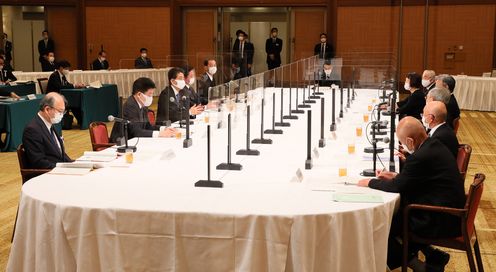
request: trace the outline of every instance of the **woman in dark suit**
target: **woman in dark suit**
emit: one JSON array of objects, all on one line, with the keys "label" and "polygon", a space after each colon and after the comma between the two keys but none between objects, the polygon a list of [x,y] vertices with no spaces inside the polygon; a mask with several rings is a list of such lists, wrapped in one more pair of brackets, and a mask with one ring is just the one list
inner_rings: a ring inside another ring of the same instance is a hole
[{"label": "woman in dark suit", "polygon": [[405,83],[404,88],[412,94],[404,100],[397,103],[399,116],[401,120],[404,116],[411,116],[420,120],[421,120],[421,114],[426,103],[424,94],[421,89],[422,85],[421,86],[422,77],[418,74],[413,72],[406,75]]}]

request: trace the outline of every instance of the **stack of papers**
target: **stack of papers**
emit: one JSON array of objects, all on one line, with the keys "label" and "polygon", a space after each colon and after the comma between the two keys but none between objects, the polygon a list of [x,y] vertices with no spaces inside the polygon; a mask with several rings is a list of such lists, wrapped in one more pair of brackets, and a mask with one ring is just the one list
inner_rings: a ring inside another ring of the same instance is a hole
[{"label": "stack of papers", "polygon": [[103,152],[85,151],[83,155],[75,161],[82,162],[109,162],[114,160],[118,157],[117,156],[115,152],[110,153],[108,152]]},{"label": "stack of papers", "polygon": [[90,172],[91,170],[103,167],[103,166],[96,163],[87,162],[89,163],[82,162],[79,162],[75,161],[77,162],[67,163],[57,163],[55,168],[51,171],[49,172],[50,174],[69,175],[84,175]]},{"label": "stack of papers", "polygon": [[334,193],[332,196],[332,200],[336,202],[357,203],[384,203],[383,197],[381,195],[371,194],[367,194],[347,193]]}]

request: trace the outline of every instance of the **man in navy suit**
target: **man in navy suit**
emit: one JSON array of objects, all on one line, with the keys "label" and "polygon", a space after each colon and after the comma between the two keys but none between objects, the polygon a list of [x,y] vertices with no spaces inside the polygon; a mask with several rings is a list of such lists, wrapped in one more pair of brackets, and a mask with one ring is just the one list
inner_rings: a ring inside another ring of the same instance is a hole
[{"label": "man in navy suit", "polygon": [[30,123],[25,127],[22,140],[26,154],[27,164],[27,168],[44,169],[51,169],[55,167],[57,162],[73,162],[66,153],[63,140],[53,126],[61,121],[65,112],[66,99],[58,93],[52,92],[43,97],[40,103],[40,110]]},{"label": "man in navy suit", "polygon": [[440,101],[431,101],[433,102],[428,102],[424,108],[423,113],[422,121],[427,130],[429,137],[437,139],[447,147],[453,155],[455,159],[457,158],[459,143],[455,134],[453,130],[446,122],[447,115],[447,111],[446,107],[444,103]]}]

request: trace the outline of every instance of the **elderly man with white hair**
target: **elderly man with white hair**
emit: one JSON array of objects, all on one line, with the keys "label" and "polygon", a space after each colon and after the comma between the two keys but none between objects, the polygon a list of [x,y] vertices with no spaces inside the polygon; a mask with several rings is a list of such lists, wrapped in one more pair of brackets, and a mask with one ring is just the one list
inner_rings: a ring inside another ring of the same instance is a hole
[{"label": "elderly man with white hair", "polygon": [[422,85],[424,89],[423,90],[424,94],[426,94],[432,89],[435,87],[436,77],[435,71],[431,70],[425,70],[422,75]]},{"label": "elderly man with white hair", "polygon": [[443,87],[449,90],[450,94],[450,98],[448,103],[445,103],[447,107],[448,114],[446,122],[447,122],[450,127],[454,128],[454,120],[460,117],[460,109],[457,102],[455,95],[453,93],[456,85],[456,81],[451,75],[443,74],[436,77],[436,87]]}]

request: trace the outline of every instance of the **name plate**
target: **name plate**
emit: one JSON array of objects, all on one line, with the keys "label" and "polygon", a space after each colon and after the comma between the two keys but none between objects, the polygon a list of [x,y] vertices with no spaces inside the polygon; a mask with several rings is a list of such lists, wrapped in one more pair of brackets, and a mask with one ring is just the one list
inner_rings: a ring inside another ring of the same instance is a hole
[{"label": "name plate", "polygon": [[35,100],[37,98],[35,94],[28,94],[27,96],[28,100]]}]

